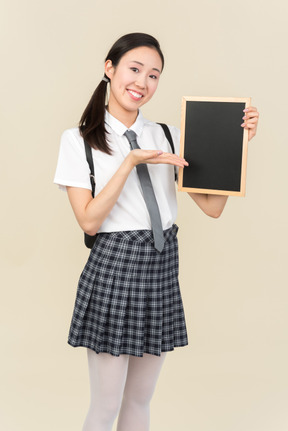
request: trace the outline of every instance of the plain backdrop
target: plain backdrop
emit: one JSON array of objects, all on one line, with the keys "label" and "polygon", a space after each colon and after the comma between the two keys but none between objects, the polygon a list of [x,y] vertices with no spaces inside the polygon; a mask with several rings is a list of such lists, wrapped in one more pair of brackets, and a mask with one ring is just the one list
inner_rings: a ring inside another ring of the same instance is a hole
[{"label": "plain backdrop", "polygon": [[189,346],[170,353],[164,366],[152,405],[151,431],[288,431],[288,414],[287,223],[287,30],[288,4],[286,0],[262,1],[208,0],[146,1],[38,0],[1,0],[0,22],[1,42],[1,306],[0,428],[6,431],[80,431],[89,402],[88,376],[85,349],[72,349],[66,343],[78,278],[88,255],[80,229],[75,221],[66,196],[53,183],[61,133],[67,128],[76,126],[91,95],[102,76],[104,59],[113,42],[123,34],[136,31],[152,33],[160,42],[167,60],[155,98],[143,109],[144,115],[152,120],[180,126],[182,96],[207,96],[250,97],[261,113],[258,135],[249,144],[246,198],[230,197],[223,215],[217,220],[206,217],[186,194],[178,192],[179,210],[180,278],[189,334]]}]

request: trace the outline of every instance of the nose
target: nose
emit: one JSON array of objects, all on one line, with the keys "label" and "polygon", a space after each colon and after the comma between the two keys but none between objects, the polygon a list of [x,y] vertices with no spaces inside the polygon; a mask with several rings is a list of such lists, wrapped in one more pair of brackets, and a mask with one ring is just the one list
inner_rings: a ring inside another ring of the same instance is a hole
[{"label": "nose", "polygon": [[135,80],[135,85],[142,89],[146,87],[146,76],[145,76],[142,74],[138,74],[137,77],[136,82]]}]

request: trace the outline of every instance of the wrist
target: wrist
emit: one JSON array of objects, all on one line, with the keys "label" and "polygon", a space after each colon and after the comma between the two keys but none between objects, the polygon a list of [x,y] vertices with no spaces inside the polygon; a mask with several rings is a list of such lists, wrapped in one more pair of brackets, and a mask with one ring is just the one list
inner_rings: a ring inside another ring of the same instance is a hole
[{"label": "wrist", "polygon": [[125,158],[123,163],[127,170],[132,171],[135,166],[136,166],[135,159],[133,155],[132,151],[125,157],[127,158]]}]

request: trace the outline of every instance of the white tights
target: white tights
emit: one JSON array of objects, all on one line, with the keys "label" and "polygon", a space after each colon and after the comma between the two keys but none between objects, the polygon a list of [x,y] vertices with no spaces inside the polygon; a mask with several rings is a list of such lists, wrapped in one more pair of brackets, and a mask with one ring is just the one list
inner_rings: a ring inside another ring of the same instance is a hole
[{"label": "white tights", "polygon": [[166,354],[164,353],[159,357],[152,355],[144,354],[143,358],[124,355],[117,357],[104,353],[97,354],[90,349],[87,349],[89,370],[91,399],[90,407],[83,427],[83,431],[111,431],[114,422],[119,412],[117,431],[148,431],[150,415],[149,412],[149,406],[163,362],[165,358]]}]

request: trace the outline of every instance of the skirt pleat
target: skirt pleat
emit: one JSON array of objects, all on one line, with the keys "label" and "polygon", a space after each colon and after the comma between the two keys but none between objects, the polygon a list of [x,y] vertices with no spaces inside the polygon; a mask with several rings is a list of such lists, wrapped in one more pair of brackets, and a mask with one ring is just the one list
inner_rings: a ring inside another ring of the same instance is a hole
[{"label": "skirt pleat", "polygon": [[164,232],[165,244],[162,254],[155,250],[151,231],[147,230],[139,231],[129,231],[98,234],[86,265],[80,277],[68,339],[68,343],[74,347],[81,346],[93,349],[96,353],[105,352],[117,356],[124,354],[142,357],[144,353],[160,356],[161,352],[170,351],[177,347],[184,346],[188,343],[183,305],[178,280],[178,248],[177,235],[178,227],[174,225]]}]

